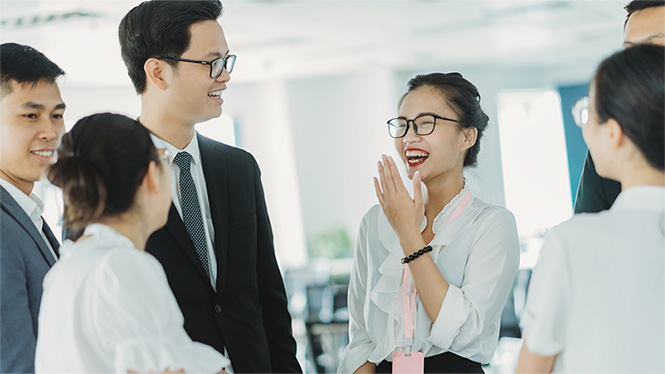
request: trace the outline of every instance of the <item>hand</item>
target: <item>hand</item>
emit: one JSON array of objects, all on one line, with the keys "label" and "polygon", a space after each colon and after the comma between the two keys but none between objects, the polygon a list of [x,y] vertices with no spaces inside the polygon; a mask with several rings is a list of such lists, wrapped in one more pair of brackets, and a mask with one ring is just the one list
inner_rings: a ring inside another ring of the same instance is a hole
[{"label": "hand", "polygon": [[424,214],[424,206],[422,196],[420,173],[416,172],[413,178],[413,182],[414,198],[412,199],[403,183],[396,165],[394,161],[390,156],[382,155],[383,162],[378,161],[379,180],[374,176],[374,183],[377,197],[385,215],[389,222],[401,241],[407,236],[416,234],[420,237],[420,228]]}]

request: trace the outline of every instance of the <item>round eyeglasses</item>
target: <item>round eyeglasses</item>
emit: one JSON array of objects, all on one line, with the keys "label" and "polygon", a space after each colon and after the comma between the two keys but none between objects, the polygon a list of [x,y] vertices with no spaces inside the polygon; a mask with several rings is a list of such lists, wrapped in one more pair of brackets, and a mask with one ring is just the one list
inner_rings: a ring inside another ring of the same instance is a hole
[{"label": "round eyeglasses", "polygon": [[583,128],[587,124],[589,117],[589,97],[585,96],[577,101],[572,110],[572,114],[575,122],[578,127]]},{"label": "round eyeglasses", "polygon": [[236,59],[236,55],[229,55],[226,57],[220,57],[215,59],[211,61],[207,61],[186,59],[177,57],[159,57],[159,59],[196,63],[206,65],[210,65],[210,78],[215,79],[221,75],[225,68],[230,75],[233,70]]},{"label": "round eyeglasses", "polygon": [[436,120],[442,120],[455,122],[459,124],[463,124],[460,121],[431,114],[422,114],[411,120],[401,117],[394,118],[387,121],[389,133],[392,138],[400,138],[406,135],[411,124],[413,124],[414,132],[418,135],[422,136],[431,134],[434,130],[436,124]]}]

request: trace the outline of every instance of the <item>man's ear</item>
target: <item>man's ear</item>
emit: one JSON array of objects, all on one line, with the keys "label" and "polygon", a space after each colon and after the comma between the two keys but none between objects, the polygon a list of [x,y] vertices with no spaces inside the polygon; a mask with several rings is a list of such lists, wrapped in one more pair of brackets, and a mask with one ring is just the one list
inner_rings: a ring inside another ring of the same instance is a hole
[{"label": "man's ear", "polygon": [[464,134],[464,139],[463,150],[469,149],[475,145],[477,138],[478,133],[478,129],[475,127],[468,127],[470,128],[465,128],[462,130]]},{"label": "man's ear", "polygon": [[147,80],[160,90],[165,90],[168,86],[168,85],[165,79],[165,70],[165,62],[161,60],[154,58],[149,58],[144,65],[144,70],[146,74]]}]

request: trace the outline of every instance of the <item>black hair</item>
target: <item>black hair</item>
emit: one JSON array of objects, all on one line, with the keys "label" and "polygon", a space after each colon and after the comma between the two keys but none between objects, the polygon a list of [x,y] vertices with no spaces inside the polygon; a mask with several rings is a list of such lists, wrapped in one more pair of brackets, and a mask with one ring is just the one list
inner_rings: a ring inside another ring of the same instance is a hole
[{"label": "black hair", "polygon": [[76,229],[84,227],[102,217],[115,215],[129,211],[135,200],[135,194],[143,179],[151,162],[158,162],[158,155],[148,130],[135,120],[119,114],[101,113],[82,118],[74,126],[71,131],[63,136],[61,145],[58,149],[58,160],[49,170],[47,174],[48,180],[56,186],[61,188],[64,196],[63,226]]},{"label": "black hair", "polygon": [[635,46],[613,54],[601,63],[596,73],[594,80],[596,97],[594,102],[600,123],[604,123],[611,118],[617,121],[626,135],[636,146],[645,157],[650,165],[660,170],[664,170],[665,156],[665,47],[656,45],[645,44]]},{"label": "black hair", "polygon": [[63,70],[50,60],[43,54],[30,46],[13,43],[4,43],[0,45],[0,88],[2,97],[12,92],[10,81],[13,80],[20,84],[32,84],[33,87],[43,80],[50,82],[55,82],[56,78],[65,74]]},{"label": "black hair", "polygon": [[477,138],[475,143],[472,147],[468,149],[463,166],[476,166],[477,162],[477,157],[480,150],[480,141],[489,121],[489,117],[484,113],[480,105],[480,95],[476,87],[457,72],[449,73],[433,73],[422,75],[418,75],[408,81],[408,91],[400,98],[398,106],[401,106],[404,99],[411,91],[424,86],[439,90],[457,115],[462,127],[466,128],[475,127],[477,130]]},{"label": "black hair", "polygon": [[[222,15],[223,7],[219,0],[176,1],[170,0],[154,0],[143,2],[129,11],[124,17],[120,23],[118,31],[122,57],[128,70],[128,74],[138,94],[144,93],[146,86],[146,78],[144,70],[144,64],[149,58],[166,57],[179,57],[189,48],[191,36],[190,26],[199,22],[218,19]],[[177,61],[165,60],[175,68]]]},{"label": "black hair", "polygon": [[623,8],[627,11],[626,21],[625,19],[624,28],[633,13],[646,9],[665,6],[665,0],[633,0]]}]

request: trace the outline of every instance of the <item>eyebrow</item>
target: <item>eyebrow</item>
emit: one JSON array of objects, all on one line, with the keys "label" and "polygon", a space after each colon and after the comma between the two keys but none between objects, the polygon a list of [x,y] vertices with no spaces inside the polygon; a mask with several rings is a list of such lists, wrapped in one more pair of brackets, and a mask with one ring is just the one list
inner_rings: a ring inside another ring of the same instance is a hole
[{"label": "eyebrow", "polygon": [[220,53],[215,51],[207,53],[205,56],[206,57],[224,57],[229,55],[230,53],[230,51],[228,49],[225,54],[220,54]]},{"label": "eyebrow", "polygon": [[[27,102],[22,104],[21,107],[24,108],[31,109],[44,110],[46,106],[35,102],[29,101]],[[66,107],[67,106],[63,103],[58,103],[54,108],[54,110],[65,109]]]},{"label": "eyebrow", "polygon": [[633,41],[627,41],[622,44],[625,46],[633,46],[637,44],[647,44],[653,40],[656,39],[665,37],[665,33],[660,32],[662,33],[653,34],[646,38],[635,42]]}]

